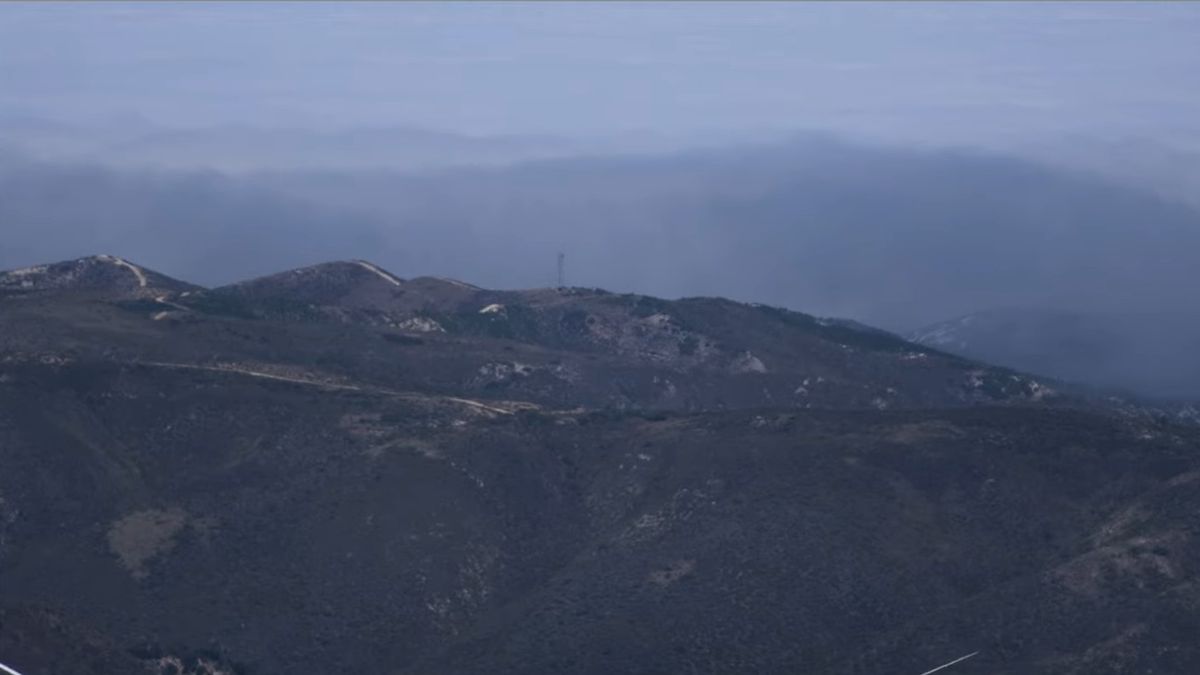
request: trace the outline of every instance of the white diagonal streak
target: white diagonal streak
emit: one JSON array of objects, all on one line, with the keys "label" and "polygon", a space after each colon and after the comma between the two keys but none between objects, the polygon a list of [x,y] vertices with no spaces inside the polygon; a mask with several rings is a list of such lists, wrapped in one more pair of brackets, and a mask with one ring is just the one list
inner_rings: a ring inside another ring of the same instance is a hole
[{"label": "white diagonal streak", "polygon": [[363,268],[375,274],[390,283],[396,286],[402,286],[401,282],[394,276],[375,265],[366,261],[360,260],[353,261]]},{"label": "white diagonal streak", "polygon": [[930,675],[934,673],[966,660],[978,654],[980,652],[976,651],[934,668],[923,673],[920,675]]}]

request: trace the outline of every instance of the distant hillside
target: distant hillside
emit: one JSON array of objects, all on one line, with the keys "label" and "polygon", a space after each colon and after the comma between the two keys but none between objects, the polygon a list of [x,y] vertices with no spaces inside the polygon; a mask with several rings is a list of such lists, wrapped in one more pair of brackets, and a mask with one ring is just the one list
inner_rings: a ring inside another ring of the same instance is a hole
[{"label": "distant hillside", "polygon": [[552,283],[556,252],[566,251],[568,276],[576,283],[664,296],[712,295],[764,302],[853,319],[904,332],[945,318],[995,306],[1056,306],[1078,311],[1178,311],[1192,301],[1188,291],[1199,280],[1200,214],[1187,206],[1123,184],[1016,158],[961,151],[925,151],[856,145],[809,136],[787,144],[692,152],[654,157],[579,158],[531,163],[502,169],[447,172],[417,176],[394,172],[345,172],[283,173],[261,177],[266,186],[339,209],[392,222],[403,246],[387,264],[419,274],[448,273],[500,288]]},{"label": "distant hillside", "polygon": [[[133,268],[155,281],[166,277],[123,260],[96,258],[40,267],[43,292],[6,308],[10,327],[0,344],[18,352],[87,360],[119,352],[124,359],[220,367],[234,362],[251,371],[308,373],[320,381],[364,381],[379,387],[525,401],[548,406],[689,410],[782,405],[795,408],[957,406],[983,402],[1032,401],[1055,397],[1055,387],[1028,376],[921,348],[891,334],[848,322],[821,319],[793,311],[714,298],[692,298],[675,301],[582,288],[494,291],[439,277],[403,279],[366,260],[325,263],[209,290],[183,285],[159,284],[154,292],[131,293],[127,281],[137,289]],[[76,265],[94,260],[120,279],[106,296],[74,283]],[[33,274],[25,270],[0,276],[0,289],[9,277],[24,279]]]},{"label": "distant hillside", "polygon": [[911,333],[909,339],[929,347],[1022,370],[1105,388],[1131,391],[1147,396],[1200,400],[1200,314],[1176,313],[1093,313],[1010,309],[975,313],[931,325]]},{"label": "distant hillside", "polygon": [[200,288],[146,269],[110,255],[97,255],[79,259],[0,272],[0,295],[19,295],[53,291],[64,293],[94,294],[106,299],[145,297],[165,297],[169,294],[196,290]]},{"label": "distant hillside", "polygon": [[972,652],[959,673],[1194,673],[1200,653],[1187,638],[1200,624],[1193,591],[1200,549],[1191,525],[1200,502],[1200,427],[1143,407],[1055,392],[1038,378],[958,358],[857,324],[715,298],[668,300],[579,288],[494,291],[443,278],[405,278],[362,259],[324,263],[214,289],[193,288],[123,258],[97,256],[0,275],[36,282],[0,296],[0,647],[5,663],[26,673],[236,675],[287,673],[921,672]]},{"label": "distant hillside", "polygon": [[497,289],[553,285],[557,253],[566,252],[568,284],[669,297],[720,296],[839,316],[901,332],[992,306],[1051,306],[1077,312],[1185,312],[1200,268],[1200,216],[1188,206],[1118,183],[1015,158],[964,152],[910,150],[849,144],[826,138],[804,137],[790,143],[648,156],[577,157],[497,168],[427,172],[346,170],[279,171],[235,178],[209,172],[150,172],[40,162],[10,155],[0,156],[0,218],[6,232],[0,267],[23,267],[38,261],[77,257],[98,250],[116,251],[181,278],[213,286],[325,260],[368,257],[407,276],[449,275]]}]

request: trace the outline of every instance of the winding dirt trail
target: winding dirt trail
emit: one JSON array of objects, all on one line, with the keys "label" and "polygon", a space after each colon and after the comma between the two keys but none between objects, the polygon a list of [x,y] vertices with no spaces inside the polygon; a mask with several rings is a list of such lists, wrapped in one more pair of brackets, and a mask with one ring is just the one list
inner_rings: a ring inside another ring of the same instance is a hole
[{"label": "winding dirt trail", "polygon": [[125,260],[111,255],[100,255],[99,258],[110,262],[116,265],[130,270],[137,278],[139,287],[143,288],[147,287],[148,283],[147,279],[144,273],[140,268]]},{"label": "winding dirt trail", "polygon": [[395,277],[373,264],[362,260],[356,260],[355,263],[367,270],[377,275],[395,286],[402,286],[401,282]]},{"label": "winding dirt trail", "polygon": [[[237,366],[210,366],[195,364],[147,361],[138,361],[136,365],[164,368],[195,370],[224,373],[233,373],[254,377],[332,390],[352,391],[378,394],[411,400],[434,400],[462,405],[489,413],[501,415],[513,415],[515,411],[474,400],[456,397],[422,394],[348,384],[335,383],[276,374]],[[535,408],[534,404],[522,403],[521,407]]]}]

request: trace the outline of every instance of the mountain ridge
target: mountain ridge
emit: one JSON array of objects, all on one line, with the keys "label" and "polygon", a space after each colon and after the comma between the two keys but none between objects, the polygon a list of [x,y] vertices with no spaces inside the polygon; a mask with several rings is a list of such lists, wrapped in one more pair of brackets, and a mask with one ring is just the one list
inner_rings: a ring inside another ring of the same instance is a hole
[{"label": "mountain ridge", "polygon": [[1127,391],[1151,400],[1200,400],[1196,355],[1200,342],[1200,314],[1184,309],[1175,312],[1109,313],[1016,307],[976,312],[930,325],[907,335],[911,341],[968,357],[1114,391]]},{"label": "mountain ridge", "polygon": [[[416,360],[418,353],[438,361],[425,370],[454,369],[443,378],[424,379],[441,393],[467,390],[483,396],[527,397],[532,404],[570,407],[574,405],[694,409],[757,405],[861,405],[880,409],[892,406],[968,404],[972,401],[1037,400],[1053,395],[1053,387],[1030,376],[977,364],[912,344],[890,333],[843,320],[822,319],[784,309],[713,298],[664,299],[581,288],[549,288],[510,291],[482,289],[462,282],[431,277],[405,279],[363,259],[313,265],[211,289],[186,286],[187,290],[127,295],[121,287],[110,297],[119,304],[107,309],[93,304],[91,312],[117,312],[121,321],[136,324],[139,314],[153,321],[129,329],[166,335],[178,346],[195,337],[197,350],[244,349],[210,333],[214,330],[241,331],[266,346],[282,332],[350,331],[359,339],[382,339],[407,348],[400,358]],[[336,376],[391,386],[382,372],[343,356]],[[170,347],[148,345],[146,359],[167,362]],[[50,290],[70,294],[70,284],[48,284]],[[598,374],[607,370],[626,374],[614,381]],[[365,357],[384,358],[376,345]],[[286,367],[299,368],[313,365],[292,360]],[[474,361],[473,370],[464,372],[461,362]],[[265,358],[272,349],[258,349]]]},{"label": "mountain ridge", "polygon": [[100,258],[88,264],[111,275],[109,285],[50,283],[0,300],[0,642],[6,663],[24,672],[176,674],[581,672],[918,672],[973,651],[961,673],[1119,672],[1124,667],[1183,675],[1200,666],[1200,652],[1171,639],[1198,625],[1192,569],[1200,568],[1200,541],[1188,523],[1200,501],[1200,428],[1156,410],[1078,395],[1046,380],[922,347],[885,332],[777,308],[713,298],[663,299],[589,289],[490,290],[433,278],[408,279],[362,261],[340,261],[211,290],[192,287],[147,296],[126,265]]},{"label": "mountain ridge", "polygon": [[174,279],[158,272],[134,264],[123,258],[106,254],[97,254],[76,259],[36,265],[23,268],[0,271],[0,294],[12,294],[42,292],[54,290],[69,291],[93,291],[103,294],[125,297],[150,297],[156,294],[161,294],[196,290],[200,287]]}]

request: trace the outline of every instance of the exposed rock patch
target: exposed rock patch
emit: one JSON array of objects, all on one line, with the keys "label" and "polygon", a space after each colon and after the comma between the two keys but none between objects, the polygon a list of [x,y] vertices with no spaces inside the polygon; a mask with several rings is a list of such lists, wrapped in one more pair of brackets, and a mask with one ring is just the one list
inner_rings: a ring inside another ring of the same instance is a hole
[{"label": "exposed rock patch", "polygon": [[180,508],[173,507],[165,510],[150,509],[132,513],[113,523],[107,533],[110,548],[118,557],[123,567],[139,580],[148,576],[147,564],[159,556],[167,554],[175,547],[177,535],[188,525],[188,514]]}]

